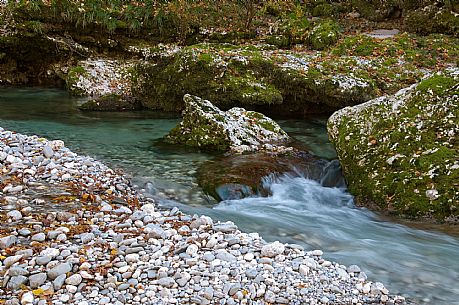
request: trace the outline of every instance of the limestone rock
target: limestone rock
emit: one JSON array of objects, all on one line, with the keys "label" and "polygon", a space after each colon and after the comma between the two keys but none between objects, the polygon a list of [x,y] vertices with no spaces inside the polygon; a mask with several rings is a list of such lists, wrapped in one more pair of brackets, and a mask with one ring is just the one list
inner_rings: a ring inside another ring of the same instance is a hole
[{"label": "limestone rock", "polygon": [[59,276],[67,273],[71,271],[71,265],[68,263],[61,263],[56,266],[48,271],[48,277],[52,280],[56,279]]},{"label": "limestone rock", "polygon": [[382,97],[354,107],[347,107],[336,112],[330,118],[328,124],[329,135],[336,148],[350,190],[355,196],[359,204],[379,209],[387,212],[412,218],[426,218],[453,222],[457,221],[459,214],[459,184],[459,144],[457,140],[459,135],[459,68],[450,68],[424,79],[418,84],[402,90],[393,96]]},{"label": "limestone rock", "polygon": [[166,140],[172,143],[179,143],[211,150],[218,150],[223,151],[230,150],[235,152],[250,151],[255,151],[261,149],[264,144],[281,144],[287,142],[289,139],[288,135],[281,129],[277,123],[262,114],[240,108],[233,108],[225,112],[216,107],[209,101],[188,94],[184,96],[185,108],[182,122],[169,133]]},{"label": "limestone rock", "polygon": [[281,243],[277,241],[270,243],[262,247],[261,252],[261,256],[270,257],[274,257],[278,255],[283,253],[285,250],[285,246]]},{"label": "limestone rock", "polygon": [[8,236],[0,238],[0,249],[5,249],[10,247],[16,243],[17,241],[17,237],[13,235],[9,235],[11,236]]},{"label": "limestone rock", "polygon": [[47,279],[47,274],[43,272],[29,276],[29,284],[32,289],[33,289],[37,288],[43,284],[44,284]]}]

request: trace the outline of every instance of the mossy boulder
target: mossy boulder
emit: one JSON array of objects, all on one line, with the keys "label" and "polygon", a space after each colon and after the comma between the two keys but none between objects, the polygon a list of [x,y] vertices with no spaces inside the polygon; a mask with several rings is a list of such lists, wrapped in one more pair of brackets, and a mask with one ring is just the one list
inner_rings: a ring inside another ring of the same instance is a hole
[{"label": "mossy boulder", "polygon": [[324,1],[321,1],[315,5],[314,6],[311,11],[311,15],[315,17],[332,17],[337,15],[339,11],[340,7],[335,3],[328,3]]},{"label": "mossy boulder", "polygon": [[416,32],[424,35],[434,33],[440,33],[452,35],[459,38],[459,13],[454,11],[448,7],[444,7],[440,8],[434,5],[430,5],[420,9],[412,11],[407,15],[405,20],[408,30],[412,32]]},{"label": "mossy boulder", "polygon": [[300,9],[297,9],[287,14],[283,14],[274,26],[272,31],[269,36],[265,40],[266,42],[280,48],[285,48],[297,44],[301,44],[306,42],[311,25],[304,11]]},{"label": "mossy boulder", "polygon": [[184,107],[182,96],[187,93],[211,100],[218,108],[227,109],[236,106],[265,113],[270,113],[302,116],[306,114],[330,112],[342,107],[361,103],[377,96],[377,89],[371,75],[359,67],[359,63],[351,58],[326,58],[319,60],[318,56],[309,52],[295,52],[287,50],[278,50],[266,45],[252,46],[238,46],[226,44],[201,44],[186,47],[179,52],[152,62],[137,65],[132,87],[133,95],[140,99],[145,108],[171,111],[181,111]]},{"label": "mossy boulder", "polygon": [[158,109],[168,111],[181,111],[183,107],[182,97],[187,93],[200,96],[210,100],[218,106],[227,109],[235,105],[246,107],[252,105],[265,105],[278,104],[282,102],[282,96],[279,90],[261,78],[256,78],[252,73],[229,61],[220,54],[223,52],[230,51],[235,47],[227,44],[202,44],[184,48],[172,56],[166,56],[150,63],[141,63],[136,66],[137,76],[133,81],[133,94],[140,99],[145,107],[151,109]]},{"label": "mossy boulder", "polygon": [[311,47],[316,50],[323,50],[328,48],[335,44],[338,40],[340,35],[340,30],[338,24],[332,20],[326,20],[319,23],[313,28],[309,34],[308,38],[308,42]]},{"label": "mossy boulder", "polygon": [[385,212],[410,218],[423,219],[433,219],[438,221],[457,222],[459,213],[459,69],[452,68],[433,75],[418,84],[402,90],[393,96],[379,98],[357,106],[345,108],[334,113],[330,118],[328,124],[329,135],[336,148],[350,192],[354,194],[359,204],[376,208]]},{"label": "mossy boulder", "polygon": [[361,14],[365,18],[374,21],[381,21],[387,19],[392,19],[401,17],[406,15],[408,12],[435,2],[434,0],[351,0],[351,6]]},{"label": "mossy boulder", "polygon": [[242,108],[233,108],[225,112],[216,107],[210,101],[186,94],[184,97],[185,109],[183,113],[183,120],[167,135],[166,140],[171,143],[178,144],[183,144],[201,148],[207,150],[240,152],[249,151],[255,151],[260,149],[269,148],[273,145],[278,145],[289,141],[288,135],[281,129],[277,123],[260,113],[246,110]]},{"label": "mossy boulder", "polygon": [[381,21],[389,19],[404,18],[404,22],[407,30],[421,34],[440,33],[452,35],[458,37],[459,29],[459,5],[457,1],[413,0],[350,0],[350,8],[354,9],[360,13],[364,18],[374,21]]}]

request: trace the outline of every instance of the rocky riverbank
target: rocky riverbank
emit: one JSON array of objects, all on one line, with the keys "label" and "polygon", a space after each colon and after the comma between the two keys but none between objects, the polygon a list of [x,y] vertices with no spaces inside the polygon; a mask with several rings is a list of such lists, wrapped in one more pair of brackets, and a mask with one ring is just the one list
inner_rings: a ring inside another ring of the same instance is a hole
[{"label": "rocky riverbank", "polygon": [[[333,304],[404,303],[403,297],[391,296],[382,283],[370,281],[357,266],[346,266],[323,259],[321,250],[305,252],[299,245],[264,242],[257,233],[243,233],[232,223],[218,223],[207,217],[185,215],[176,209],[163,210],[152,200],[135,191],[127,178],[91,158],[77,155],[64,146],[62,141],[51,141],[35,136],[27,136],[0,129],[1,201],[3,211],[0,235],[1,262],[0,266],[1,298],[7,304],[122,304],[126,303],[177,304]],[[60,189],[60,194],[31,198],[34,189]],[[40,205],[56,205],[53,210],[40,212]]]}]

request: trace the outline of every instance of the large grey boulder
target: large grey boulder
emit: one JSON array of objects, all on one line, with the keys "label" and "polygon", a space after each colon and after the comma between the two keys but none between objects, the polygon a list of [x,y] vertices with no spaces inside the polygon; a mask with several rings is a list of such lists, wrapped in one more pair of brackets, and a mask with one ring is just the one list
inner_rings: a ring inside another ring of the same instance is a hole
[{"label": "large grey boulder", "polygon": [[450,222],[458,222],[459,214],[459,68],[450,68],[425,79],[418,84],[405,89],[392,96],[378,98],[358,106],[347,107],[336,112],[329,118],[328,127],[330,139],[335,145],[349,189],[356,197],[358,203],[394,214],[412,218],[424,218]]}]

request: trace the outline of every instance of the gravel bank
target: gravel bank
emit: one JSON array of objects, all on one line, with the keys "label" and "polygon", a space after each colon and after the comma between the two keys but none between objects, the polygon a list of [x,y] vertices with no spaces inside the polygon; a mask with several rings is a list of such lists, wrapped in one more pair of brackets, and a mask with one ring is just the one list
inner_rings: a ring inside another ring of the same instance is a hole
[{"label": "gravel bank", "polygon": [[[403,297],[391,295],[382,283],[369,281],[357,265],[346,266],[323,259],[321,250],[305,251],[298,245],[265,242],[257,233],[243,233],[231,222],[224,223],[214,222],[210,217],[185,215],[175,208],[170,210],[161,210],[151,198],[144,197],[135,191],[126,177],[89,157],[80,156],[67,149],[62,141],[51,141],[35,136],[27,136],[0,129],[0,207],[0,299],[0,303],[13,304],[245,304],[404,304]],[[42,213],[40,207],[49,205],[57,207]],[[43,189],[57,189],[61,192],[44,193]],[[38,189],[42,195],[33,197]]]}]

